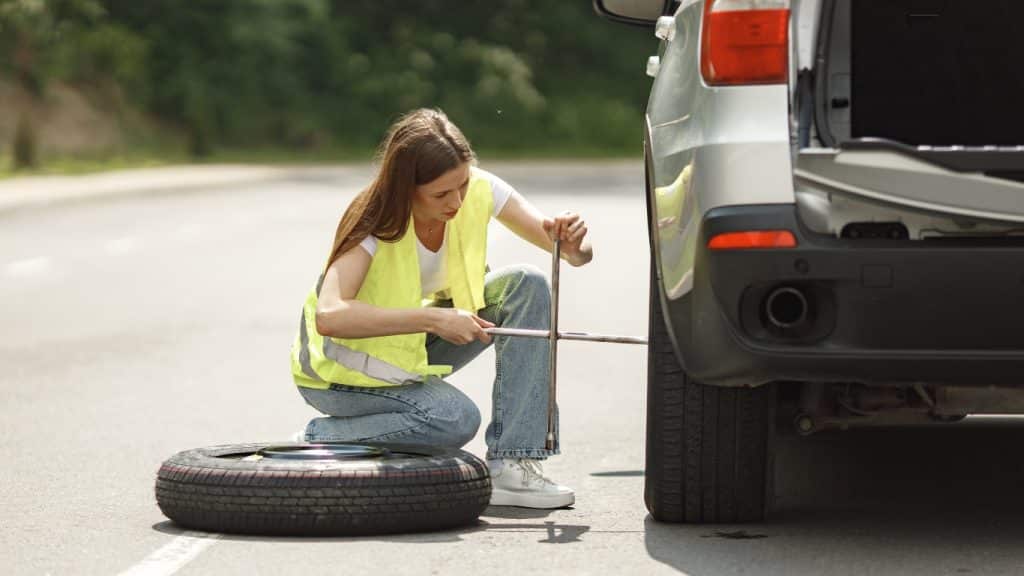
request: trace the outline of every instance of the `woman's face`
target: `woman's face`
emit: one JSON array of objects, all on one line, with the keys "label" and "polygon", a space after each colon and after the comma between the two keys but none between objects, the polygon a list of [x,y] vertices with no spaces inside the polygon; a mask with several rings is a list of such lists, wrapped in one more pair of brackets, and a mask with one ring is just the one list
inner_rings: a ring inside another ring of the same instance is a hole
[{"label": "woman's face", "polygon": [[466,162],[450,170],[431,182],[417,186],[413,198],[413,212],[417,219],[427,222],[437,221],[446,222],[454,218],[461,206],[467,192],[470,174],[470,164]]}]

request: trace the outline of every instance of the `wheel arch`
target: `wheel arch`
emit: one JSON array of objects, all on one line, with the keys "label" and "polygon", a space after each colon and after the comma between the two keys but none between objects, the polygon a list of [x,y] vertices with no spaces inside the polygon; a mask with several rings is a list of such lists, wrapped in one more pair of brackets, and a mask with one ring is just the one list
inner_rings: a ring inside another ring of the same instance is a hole
[{"label": "wheel arch", "polygon": [[[684,369],[686,365],[682,352],[679,335],[686,333],[682,328],[685,320],[674,321],[675,318],[689,317],[689,295],[675,301],[670,301],[666,296],[662,260],[656,224],[657,219],[655,199],[654,157],[651,126],[649,115],[644,114],[644,169],[645,199],[651,268],[650,281],[657,284],[656,290],[650,290],[650,298],[659,298],[660,321],[664,322],[670,341],[678,362]],[[648,322],[656,321],[652,314]],[[680,313],[673,314],[676,309]]]}]

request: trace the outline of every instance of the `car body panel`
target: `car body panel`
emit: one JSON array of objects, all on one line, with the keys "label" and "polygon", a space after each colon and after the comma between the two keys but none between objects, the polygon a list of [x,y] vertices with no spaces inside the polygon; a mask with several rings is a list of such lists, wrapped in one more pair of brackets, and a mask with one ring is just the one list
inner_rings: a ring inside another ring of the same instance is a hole
[{"label": "car body panel", "polygon": [[661,67],[653,84],[647,112],[648,136],[652,157],[651,168],[653,220],[657,228],[660,272],[665,292],[670,300],[680,298],[691,289],[694,257],[701,216],[712,208],[736,204],[794,203],[788,109],[789,90],[785,84],[735,87],[708,86],[702,79],[699,66],[700,32],[705,2],[683,2],[675,15],[676,28],[674,41],[662,43]]}]

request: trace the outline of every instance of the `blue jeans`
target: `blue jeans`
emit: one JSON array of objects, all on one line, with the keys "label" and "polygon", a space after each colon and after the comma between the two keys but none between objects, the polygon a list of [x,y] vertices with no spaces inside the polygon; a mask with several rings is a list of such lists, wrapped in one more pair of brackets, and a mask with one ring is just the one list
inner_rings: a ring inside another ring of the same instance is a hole
[{"label": "blue jeans", "polygon": [[[311,419],[305,430],[307,441],[372,441],[460,448],[475,436],[481,421],[480,411],[468,396],[439,377],[429,377],[424,382],[399,386],[375,388],[333,384],[326,390],[298,387],[308,404],[328,416]],[[492,392],[492,419],[486,431],[487,458],[542,458],[559,453],[556,411],[556,437],[554,450],[546,450],[549,367],[548,343],[545,339],[495,336],[493,340],[496,352],[496,371]],[[504,328],[550,329],[550,290],[547,278],[532,266],[511,266],[487,273],[485,280],[485,308],[477,313],[481,317]],[[433,334],[428,334],[426,344],[430,364],[450,364],[456,372],[490,345],[477,341],[457,346]],[[440,301],[435,305],[451,307],[451,301]]]}]

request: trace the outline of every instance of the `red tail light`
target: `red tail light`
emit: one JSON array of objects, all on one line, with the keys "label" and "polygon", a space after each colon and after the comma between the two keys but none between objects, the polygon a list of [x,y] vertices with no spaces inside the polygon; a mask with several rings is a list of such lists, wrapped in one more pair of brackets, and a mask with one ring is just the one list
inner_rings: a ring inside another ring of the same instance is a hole
[{"label": "red tail light", "polygon": [[769,231],[747,231],[723,233],[713,236],[707,246],[713,250],[745,249],[758,248],[791,248],[797,246],[796,238],[789,230],[773,230]]},{"label": "red tail light", "polygon": [[701,70],[706,83],[713,85],[786,83],[788,75],[788,40],[789,0],[706,0],[702,42]]}]

